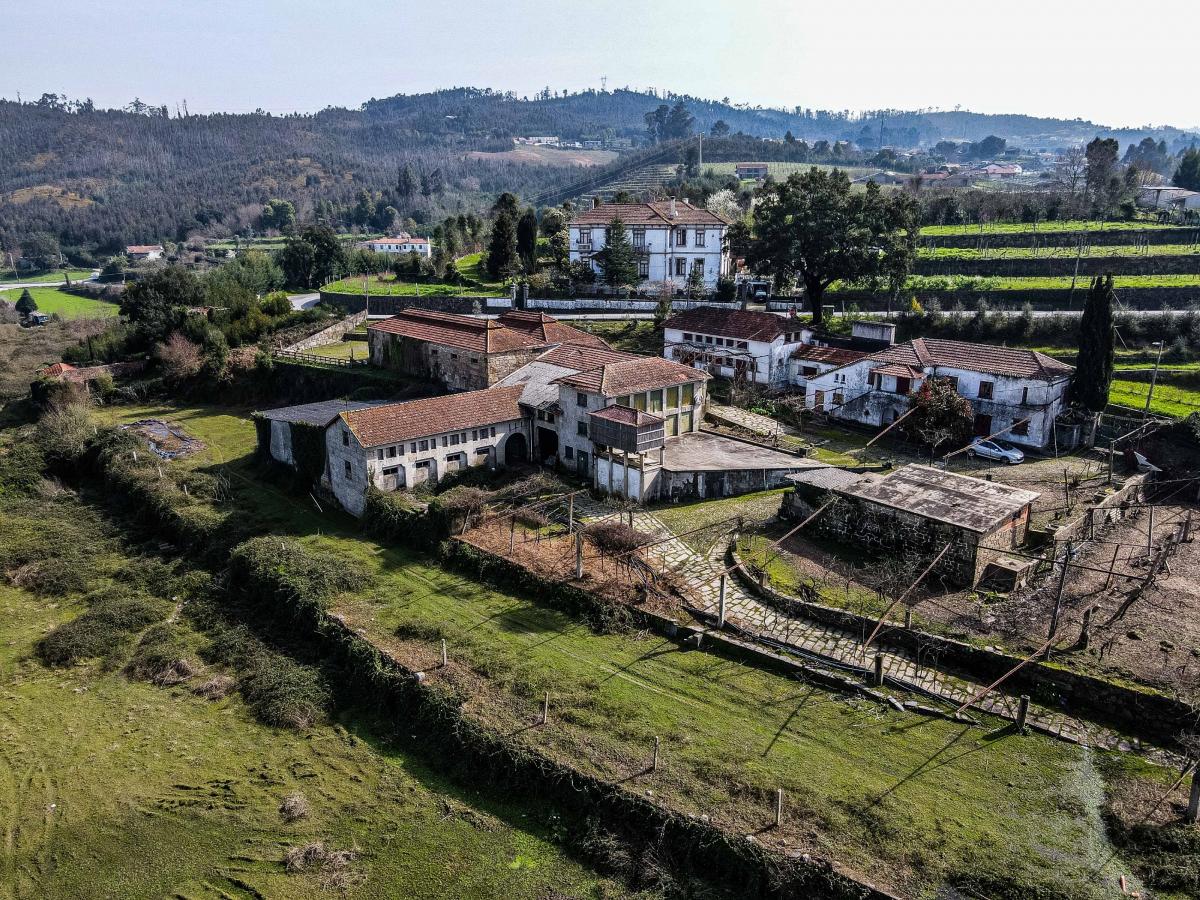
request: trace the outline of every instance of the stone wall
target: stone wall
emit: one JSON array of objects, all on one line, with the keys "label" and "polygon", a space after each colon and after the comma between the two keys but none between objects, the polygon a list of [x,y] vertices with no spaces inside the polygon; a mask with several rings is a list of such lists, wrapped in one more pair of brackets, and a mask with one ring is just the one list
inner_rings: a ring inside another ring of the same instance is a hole
[{"label": "stone wall", "polygon": [[[414,308],[457,314],[496,313],[512,307],[512,300],[508,297],[431,296],[370,295],[370,316],[395,315],[405,309]],[[366,307],[363,295],[321,290],[321,301],[349,311],[362,312]]]},{"label": "stone wall", "polygon": [[1139,502],[1143,495],[1145,483],[1152,477],[1149,473],[1138,473],[1128,478],[1116,491],[1101,498],[1083,514],[1071,520],[1050,528],[1049,532],[1053,540],[1060,542],[1071,541],[1080,541],[1090,539],[1095,529],[1119,522],[1129,514],[1131,505]]},{"label": "stone wall", "polygon": [[367,317],[366,311],[362,310],[299,341],[282,348],[286,351],[303,351],[317,347],[339,342],[346,333],[353,330],[366,321]]},{"label": "stone wall", "polygon": [[[952,258],[919,259],[914,266],[915,274],[925,276],[961,275],[966,276],[1072,276],[1075,272],[1076,261],[1073,256],[1025,258],[956,259]],[[1188,274],[1200,273],[1200,253],[1186,255],[1160,256],[1084,256],[1079,261],[1078,273],[1081,278],[1104,274],[1123,275]]]},{"label": "stone wall", "polygon": [[[1153,740],[1169,747],[1176,745],[1179,735],[1191,727],[1195,713],[1185,704],[1147,689],[1122,685],[1040,662],[1027,663],[1006,680],[1004,692],[1011,695],[1028,694],[1040,704],[1077,713],[1130,734]],[[993,648],[983,648],[942,636],[897,625],[881,630],[876,641],[881,645],[937,658],[939,667],[989,683],[1012,671],[1023,659]],[[745,589],[786,614],[842,629],[857,634],[871,634],[878,620],[778,592],[749,576],[735,555],[728,561],[739,563],[733,572]]]}]

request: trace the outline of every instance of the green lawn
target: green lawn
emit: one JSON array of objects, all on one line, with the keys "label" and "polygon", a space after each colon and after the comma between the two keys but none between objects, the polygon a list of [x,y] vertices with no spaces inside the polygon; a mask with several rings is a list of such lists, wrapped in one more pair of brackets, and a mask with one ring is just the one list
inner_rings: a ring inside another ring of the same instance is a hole
[{"label": "green lawn", "polygon": [[[374,276],[368,279],[368,291],[370,295],[399,296],[458,296],[481,297],[506,296],[507,292],[500,286],[476,286],[471,284],[455,285],[440,283],[421,284],[398,280],[393,276]],[[364,279],[360,277],[352,277],[333,282],[324,286],[324,290],[349,294],[363,295]]]},{"label": "green lawn", "polygon": [[[1090,751],[1041,737],[1012,735],[992,720],[976,727],[923,717],[845,698],[704,653],[688,652],[652,635],[594,633],[572,618],[544,607],[533,596],[508,593],[443,570],[425,557],[364,538],[348,518],[318,513],[310,500],[262,481],[247,456],[254,443],[253,427],[236,410],[139,408],[108,412],[127,419],[153,414],[182,424],[210,445],[204,456],[186,465],[227,462],[237,506],[254,509],[259,524],[296,536],[308,546],[358,560],[373,572],[376,580],[363,594],[338,597],[334,608],[400,657],[432,665],[439,637],[446,637],[455,667],[469,667],[468,687],[482,693],[468,714],[583,769],[654,793],[655,797],[742,833],[756,832],[770,822],[770,798],[776,786],[786,789],[785,828],[762,833],[761,840],[828,856],[909,896],[930,897],[945,882],[986,878],[991,893],[1029,897],[1037,886],[1053,886],[1069,897],[1107,897],[1089,870],[1111,854],[1095,809],[1104,787]],[[552,692],[552,725],[545,729],[528,729],[543,691]],[[637,774],[646,764],[654,735],[662,738],[662,771],[651,779]],[[671,512],[680,516],[722,516],[740,506],[735,502]],[[776,507],[776,491],[744,502]],[[1105,883],[1123,865],[1112,860]]]},{"label": "green lawn", "polygon": [[[1077,248],[1066,246],[1036,248],[1028,247],[1002,247],[983,250],[972,248],[920,247],[917,254],[920,259],[967,260],[1058,258],[1075,258]],[[1136,257],[1150,259],[1161,256],[1183,256],[1200,255],[1200,246],[1184,244],[1150,245],[1146,248],[1129,245],[1091,245],[1082,258]]]},{"label": "green lawn", "polygon": [[312,348],[305,352],[319,356],[338,359],[349,359],[362,360],[369,356],[368,344],[364,341],[344,341],[338,343]]},{"label": "green lawn", "polygon": [[[1161,383],[1155,385],[1150,409],[1152,413],[1181,418],[1196,412],[1200,412],[1200,390],[1174,386]],[[1124,380],[1117,378],[1112,383],[1109,398],[1110,402],[1137,409],[1144,409],[1149,389],[1149,382]]]},{"label": "green lawn", "polygon": [[614,349],[648,355],[661,355],[663,350],[663,336],[661,331],[657,329],[652,321],[644,320],[574,320],[569,324],[598,336],[610,344]]},{"label": "green lawn", "polygon": [[1043,233],[1081,231],[1120,231],[1154,229],[1172,227],[1148,220],[1122,221],[1115,222],[1080,220],[1038,222],[1036,226],[1032,223],[999,223],[923,226],[920,230],[921,235],[927,237],[972,234],[1034,232]]},{"label": "green lawn", "polygon": [[93,270],[72,270],[54,271],[36,275],[31,275],[8,270],[0,272],[0,283],[26,283],[49,282],[62,282],[67,276],[73,281],[85,280],[91,277]]},{"label": "green lawn", "polygon": [[[119,305],[100,300],[73,294],[54,288],[28,288],[37,305],[39,311],[57,315],[66,319],[93,318],[104,318],[117,316],[119,312]],[[22,294],[23,288],[0,292],[0,299],[15,305]]]}]

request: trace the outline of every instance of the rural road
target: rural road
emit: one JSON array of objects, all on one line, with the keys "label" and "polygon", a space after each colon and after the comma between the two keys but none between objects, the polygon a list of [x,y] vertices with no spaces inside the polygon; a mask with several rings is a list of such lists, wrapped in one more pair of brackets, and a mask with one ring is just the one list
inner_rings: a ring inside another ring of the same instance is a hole
[{"label": "rural road", "polygon": [[[63,281],[51,282],[44,281],[34,282],[22,282],[0,283],[0,291],[13,289],[34,288],[48,288],[64,286],[67,283],[65,279]],[[72,283],[79,283],[95,281],[99,274],[98,270],[92,273],[87,279],[77,279]]]},{"label": "rural road", "polygon": [[312,308],[320,301],[320,294],[317,292],[291,295],[289,298],[292,304],[293,310],[300,310]]}]

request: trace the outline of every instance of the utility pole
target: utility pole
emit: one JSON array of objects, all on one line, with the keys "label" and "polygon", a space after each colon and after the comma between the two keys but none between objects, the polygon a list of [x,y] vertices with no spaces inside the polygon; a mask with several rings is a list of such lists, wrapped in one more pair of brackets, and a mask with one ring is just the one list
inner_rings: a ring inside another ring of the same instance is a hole
[{"label": "utility pole", "polygon": [[698,169],[702,169],[703,165],[703,133],[700,131],[698,135],[699,139],[698,168]]},{"label": "utility pole", "polygon": [[1165,342],[1160,340],[1156,342],[1158,349],[1156,360],[1152,375],[1152,379],[1149,388],[1146,403],[1144,409],[1144,417],[1148,416],[1150,409],[1153,392],[1156,382]]}]

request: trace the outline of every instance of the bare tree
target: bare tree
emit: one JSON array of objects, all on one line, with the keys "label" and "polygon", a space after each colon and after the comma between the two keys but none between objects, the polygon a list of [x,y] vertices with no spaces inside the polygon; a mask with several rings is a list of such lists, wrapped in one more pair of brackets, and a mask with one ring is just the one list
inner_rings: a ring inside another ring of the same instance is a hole
[{"label": "bare tree", "polygon": [[1060,155],[1057,170],[1058,177],[1066,184],[1070,198],[1074,199],[1079,192],[1080,186],[1085,177],[1087,164],[1086,153],[1083,147],[1076,146],[1068,149]]}]

